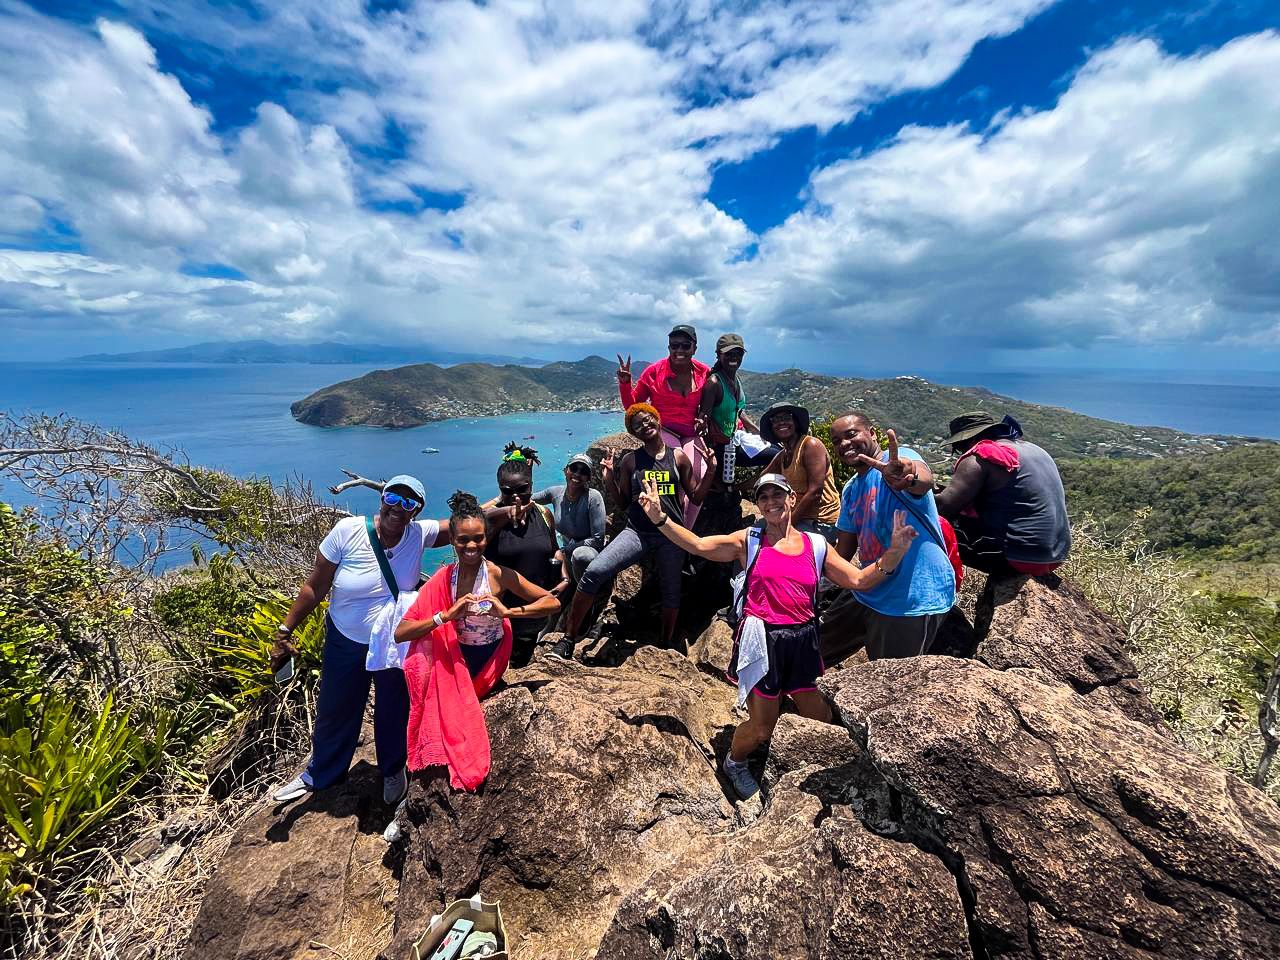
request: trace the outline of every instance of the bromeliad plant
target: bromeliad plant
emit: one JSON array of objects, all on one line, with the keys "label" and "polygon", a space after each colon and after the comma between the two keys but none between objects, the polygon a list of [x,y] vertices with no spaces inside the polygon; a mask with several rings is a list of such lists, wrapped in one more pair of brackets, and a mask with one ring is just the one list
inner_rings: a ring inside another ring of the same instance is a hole
[{"label": "bromeliad plant", "polygon": [[[231,700],[238,711],[257,701],[276,686],[268,661],[276,629],[288,613],[290,602],[282,596],[275,596],[256,605],[252,613],[234,630],[220,629],[213,631],[223,644],[211,649],[217,667],[232,683]],[[293,632],[293,641],[299,652],[295,660],[295,676],[286,685],[287,692],[299,687],[309,692],[319,676],[324,639],[324,620],[327,603],[323,603]]]},{"label": "bromeliad plant", "polygon": [[120,804],[161,759],[171,727],[167,716],[160,716],[150,737],[138,734],[125,711],[116,709],[110,694],[97,712],[80,707],[73,699],[59,694],[45,695],[33,712],[29,704],[11,699],[0,712],[0,806],[4,829],[0,834],[0,903],[6,904],[40,891],[72,865],[93,834],[115,814]]}]

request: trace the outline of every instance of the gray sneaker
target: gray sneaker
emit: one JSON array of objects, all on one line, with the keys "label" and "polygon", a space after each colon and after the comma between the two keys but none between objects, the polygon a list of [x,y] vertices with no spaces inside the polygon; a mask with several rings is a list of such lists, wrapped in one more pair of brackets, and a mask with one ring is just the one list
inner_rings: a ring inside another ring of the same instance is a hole
[{"label": "gray sneaker", "polygon": [[397,806],[404,797],[408,789],[407,770],[403,768],[398,773],[390,777],[384,777],[383,784],[383,800],[389,806]]},{"label": "gray sneaker", "polygon": [[314,787],[304,779],[304,775],[300,774],[290,782],[276,789],[272,795],[272,801],[279,803],[290,802],[314,791]]},{"label": "gray sneaker", "polygon": [[723,767],[724,772],[735,792],[743,800],[748,799],[758,792],[759,786],[745,762],[741,763],[732,760],[730,756],[726,755]]},{"label": "gray sneaker", "polygon": [[552,645],[544,655],[547,659],[551,659],[569,662],[573,661],[574,657],[575,642],[566,636]]}]

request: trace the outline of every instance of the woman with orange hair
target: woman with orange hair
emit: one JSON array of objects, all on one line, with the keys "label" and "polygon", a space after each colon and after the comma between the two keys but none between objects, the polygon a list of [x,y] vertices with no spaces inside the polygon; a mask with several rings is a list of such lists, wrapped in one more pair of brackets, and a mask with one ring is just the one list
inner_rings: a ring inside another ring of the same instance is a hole
[{"label": "woman with orange hair", "polygon": [[657,529],[638,501],[646,482],[652,483],[663,512],[682,523],[687,500],[700,505],[715,477],[714,457],[699,483],[694,482],[691,462],[682,450],[666,445],[662,435],[662,420],[656,408],[644,402],[629,406],[625,416],[626,430],[643,445],[625,455],[615,471],[611,456],[602,459],[605,489],[613,492],[617,502],[627,504],[627,524],[586,568],[569,610],[565,637],[552,646],[546,656],[556,659],[572,660],[581,625],[598,592],[622,570],[650,555],[655,558],[662,601],[662,637],[664,645],[672,644],[680,601],[680,577],[684,554]]}]

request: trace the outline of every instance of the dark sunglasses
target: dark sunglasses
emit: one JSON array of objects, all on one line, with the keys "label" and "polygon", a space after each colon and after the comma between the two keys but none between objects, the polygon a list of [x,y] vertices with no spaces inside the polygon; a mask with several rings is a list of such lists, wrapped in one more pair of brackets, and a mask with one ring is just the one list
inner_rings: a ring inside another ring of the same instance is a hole
[{"label": "dark sunglasses", "polygon": [[499,486],[500,492],[505,495],[516,496],[529,494],[531,491],[531,484],[525,484],[514,486]]},{"label": "dark sunglasses", "polygon": [[591,476],[591,469],[581,464],[574,464],[567,467],[568,472],[581,476]]},{"label": "dark sunglasses", "polygon": [[393,492],[385,492],[382,496],[382,502],[389,506],[402,508],[405,512],[413,513],[423,505],[420,502]]},{"label": "dark sunglasses", "polygon": [[682,352],[689,352],[693,351],[695,346],[692,341],[685,339],[674,339],[669,341],[669,349],[673,351]]}]

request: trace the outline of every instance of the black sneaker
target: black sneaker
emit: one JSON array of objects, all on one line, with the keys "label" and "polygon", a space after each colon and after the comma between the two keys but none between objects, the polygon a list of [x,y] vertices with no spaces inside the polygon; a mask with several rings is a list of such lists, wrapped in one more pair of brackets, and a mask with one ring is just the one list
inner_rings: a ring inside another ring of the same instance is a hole
[{"label": "black sneaker", "polygon": [[575,642],[567,637],[563,637],[549,648],[544,655],[546,658],[568,662],[573,662],[574,656]]}]

